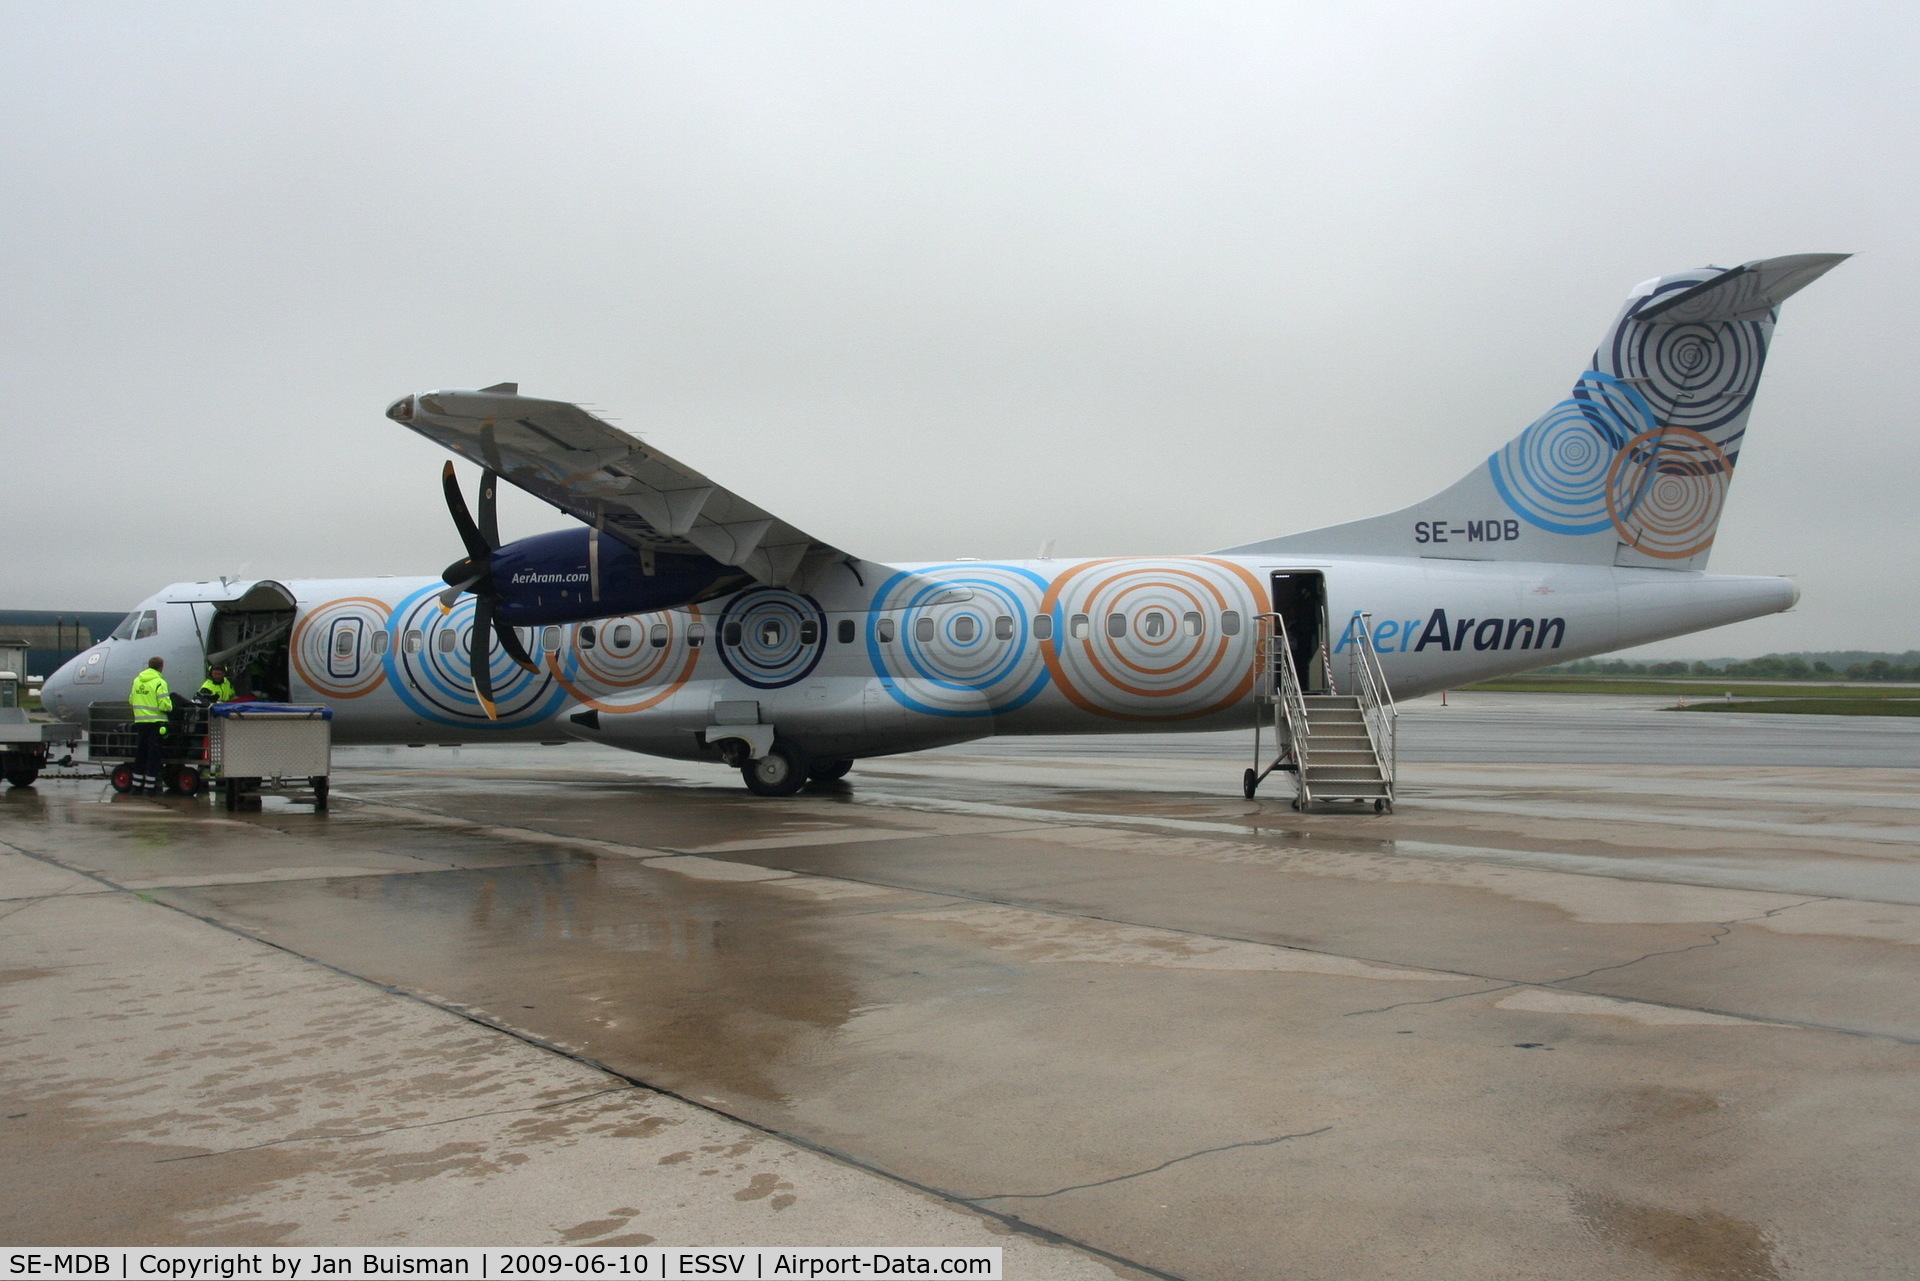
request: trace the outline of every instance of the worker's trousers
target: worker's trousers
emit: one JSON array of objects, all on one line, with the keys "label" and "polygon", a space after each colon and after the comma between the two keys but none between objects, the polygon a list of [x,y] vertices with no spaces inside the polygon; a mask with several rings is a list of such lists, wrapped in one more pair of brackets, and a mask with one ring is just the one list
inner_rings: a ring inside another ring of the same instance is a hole
[{"label": "worker's trousers", "polygon": [[158,792],[162,786],[163,762],[163,737],[164,723],[156,721],[135,722],[136,736],[136,750],[133,766],[133,784],[136,791],[145,788]]}]

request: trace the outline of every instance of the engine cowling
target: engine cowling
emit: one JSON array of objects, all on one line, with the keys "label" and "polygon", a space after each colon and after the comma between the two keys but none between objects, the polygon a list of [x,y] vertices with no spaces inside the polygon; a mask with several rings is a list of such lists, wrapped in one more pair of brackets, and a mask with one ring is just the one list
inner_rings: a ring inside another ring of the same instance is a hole
[{"label": "engine cowling", "polygon": [[615,538],[600,536],[597,559],[598,595],[594,592],[593,530],[581,528],[535,535],[502,545],[490,555],[488,566],[501,621],[513,626],[554,624],[669,609],[721,595],[751,581],[746,573],[702,555],[656,553],[646,563],[639,552]]}]

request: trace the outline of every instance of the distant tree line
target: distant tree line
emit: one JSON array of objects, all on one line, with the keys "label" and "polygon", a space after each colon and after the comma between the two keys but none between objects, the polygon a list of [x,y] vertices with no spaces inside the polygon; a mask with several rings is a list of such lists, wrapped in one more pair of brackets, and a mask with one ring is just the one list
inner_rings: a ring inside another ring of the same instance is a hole
[{"label": "distant tree line", "polygon": [[1771,654],[1749,660],[1630,662],[1623,660],[1588,659],[1537,669],[1538,674],[1720,678],[1774,680],[1920,681],[1920,650],[1861,659],[1840,667],[1820,657],[1806,654]]}]

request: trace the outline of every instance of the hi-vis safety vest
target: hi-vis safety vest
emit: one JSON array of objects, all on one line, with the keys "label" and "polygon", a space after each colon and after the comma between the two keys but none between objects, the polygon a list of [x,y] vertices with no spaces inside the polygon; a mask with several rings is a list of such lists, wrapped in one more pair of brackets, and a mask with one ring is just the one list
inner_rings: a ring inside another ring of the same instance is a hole
[{"label": "hi-vis safety vest", "polygon": [[234,694],[234,688],[230,681],[224,679],[216,683],[210,676],[199,688],[200,693],[210,695],[218,702],[227,702],[232,701]]},{"label": "hi-vis safety vest", "polygon": [[129,700],[136,722],[166,722],[171,706],[171,698],[166,681],[161,673],[150,667],[141,671],[132,684]]}]

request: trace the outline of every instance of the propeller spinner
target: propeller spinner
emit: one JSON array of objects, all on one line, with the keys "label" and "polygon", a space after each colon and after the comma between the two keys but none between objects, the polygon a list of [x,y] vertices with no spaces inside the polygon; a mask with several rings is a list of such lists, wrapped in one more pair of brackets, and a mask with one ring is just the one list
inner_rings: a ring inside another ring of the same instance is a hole
[{"label": "propeller spinner", "polygon": [[512,628],[498,618],[500,595],[490,573],[491,556],[499,547],[496,503],[498,475],[490,469],[484,472],[479,494],[480,514],[477,524],[460,489],[452,461],[443,467],[443,489],[451,516],[466,550],[466,556],[448,567],[442,577],[450,585],[439,597],[442,607],[449,610],[462,594],[470,592],[475,596],[475,611],[469,645],[470,673],[476,695],[490,719],[498,719],[491,678],[491,649],[494,638],[513,661],[531,673],[538,669]]}]

